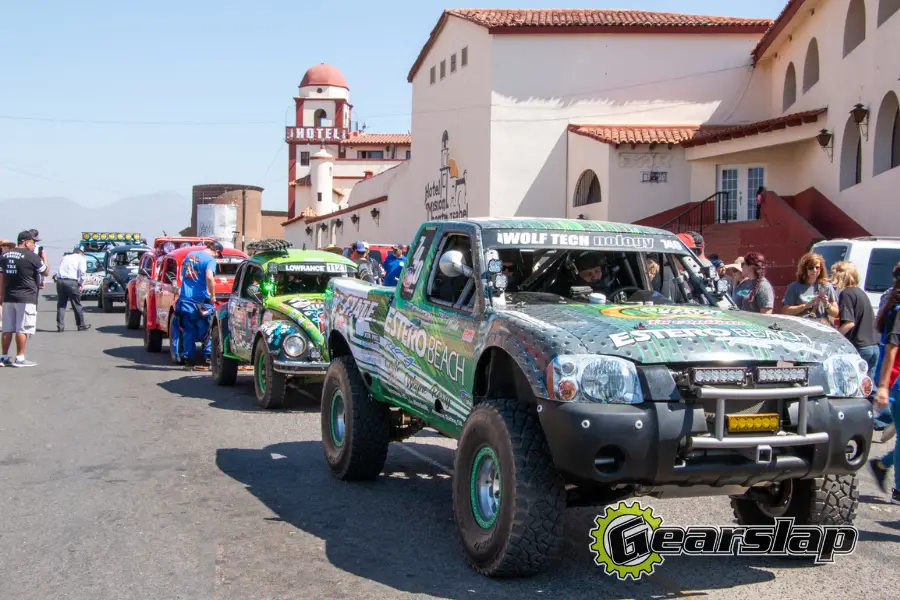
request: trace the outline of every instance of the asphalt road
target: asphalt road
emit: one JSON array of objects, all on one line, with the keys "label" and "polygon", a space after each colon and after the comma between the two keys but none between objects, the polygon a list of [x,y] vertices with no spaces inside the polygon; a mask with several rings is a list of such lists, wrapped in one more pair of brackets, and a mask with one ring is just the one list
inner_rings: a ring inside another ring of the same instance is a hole
[{"label": "asphalt road", "polygon": [[[0,599],[169,599],[404,598],[664,598],[692,596],[731,598],[795,598],[821,591],[831,597],[875,597],[900,588],[900,507],[886,504],[868,473],[864,471],[857,551],[825,566],[770,557],[667,558],[649,580],[620,583],[593,564],[588,534],[595,511],[573,508],[567,516],[568,557],[556,572],[526,580],[494,581],[476,574],[467,566],[457,546],[451,513],[450,471],[455,443],[425,432],[391,448],[384,476],[372,484],[344,484],[330,477],[321,454],[317,396],[286,411],[268,412],[255,406],[251,379],[242,374],[235,388],[216,388],[207,373],[189,372],[167,364],[168,354],[145,354],[139,332],[126,331],[122,312],[106,315],[91,307],[88,317],[92,331],[76,332],[71,311],[67,333],[56,334],[53,302],[45,296],[39,307],[39,330],[27,352],[38,367],[0,371]],[[668,525],[733,524],[727,498],[650,501]]]}]

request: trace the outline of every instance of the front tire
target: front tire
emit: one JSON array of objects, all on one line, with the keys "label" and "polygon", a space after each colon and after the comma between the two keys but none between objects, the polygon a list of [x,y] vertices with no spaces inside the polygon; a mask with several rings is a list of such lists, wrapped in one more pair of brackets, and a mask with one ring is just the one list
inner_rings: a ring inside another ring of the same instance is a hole
[{"label": "front tire", "polygon": [[534,406],[520,401],[499,399],[481,401],[471,411],[461,433],[455,457],[453,484],[453,514],[461,546],[471,566],[484,575],[495,577],[526,576],[535,574],[553,566],[562,554],[566,494],[563,480],[556,470]]},{"label": "front tire", "polygon": [[236,381],[239,366],[238,361],[224,356],[224,346],[223,342],[220,338],[218,323],[212,323],[211,340],[212,351],[211,366],[211,372],[214,383],[220,386],[233,386]]},{"label": "front tire", "polygon": [[103,292],[101,292],[100,301],[101,306],[104,313],[109,313],[113,312],[113,303],[111,299],[107,297],[107,295]]},{"label": "front tire", "polygon": [[352,356],[341,356],[332,360],[326,375],[322,390],[321,427],[325,461],[334,476],[343,481],[374,481],[383,470],[390,442],[391,425],[389,407],[374,400],[370,396]]},{"label": "front tire", "polygon": [[157,329],[150,329],[147,317],[147,307],[145,303],[143,312],[144,332],[144,347],[147,352],[156,353],[161,352],[162,342],[163,336],[161,331]]},{"label": "front tire", "polygon": [[274,359],[269,351],[265,340],[261,339],[256,344],[254,354],[254,381],[257,403],[265,409],[274,409],[284,407],[287,392],[287,379],[285,375],[275,371],[273,361]]},{"label": "front tire", "polygon": [[141,314],[139,311],[131,309],[130,297],[126,296],[125,305],[125,317],[126,329],[135,330],[140,328]]},{"label": "front tire", "polygon": [[851,475],[825,475],[811,479],[795,480],[790,481],[792,489],[788,499],[780,498],[781,510],[773,510],[767,506],[747,497],[737,497],[730,499],[736,520],[741,525],[774,525],[776,517],[794,517],[796,525],[852,525],[858,513],[859,499],[859,482],[857,474]]}]

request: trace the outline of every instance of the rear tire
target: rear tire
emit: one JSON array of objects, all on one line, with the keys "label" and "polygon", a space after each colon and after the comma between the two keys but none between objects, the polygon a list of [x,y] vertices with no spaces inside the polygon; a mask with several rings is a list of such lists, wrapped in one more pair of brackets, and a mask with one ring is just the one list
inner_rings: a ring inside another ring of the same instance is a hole
[{"label": "rear tire", "polygon": [[383,470],[390,442],[391,423],[389,407],[371,398],[365,386],[361,375],[352,356],[341,356],[332,360],[326,375],[322,390],[321,427],[325,461],[334,476],[343,481],[374,481]]},{"label": "rear tire", "polygon": [[162,342],[163,337],[162,332],[157,329],[150,329],[147,317],[147,307],[145,303],[143,312],[144,332],[144,347],[147,352],[156,353],[161,352]]},{"label": "rear tire", "polygon": [[265,409],[275,409],[284,407],[287,389],[287,377],[283,374],[279,373],[274,370],[273,358],[264,339],[260,339],[256,344],[253,355],[254,375],[254,381],[257,403]]},{"label": "rear tire", "polygon": [[529,576],[551,568],[562,555],[566,496],[564,483],[554,466],[550,450],[533,405],[516,400],[490,399],[479,402],[469,414],[460,436],[455,457],[453,481],[453,514],[460,543],[470,565],[477,571],[491,577]]},{"label": "rear tire", "polygon": [[126,329],[135,330],[140,328],[141,318],[141,314],[139,311],[131,309],[130,297],[126,296],[125,305],[125,317]]},{"label": "rear tire", "polygon": [[851,525],[857,516],[859,503],[859,482],[857,474],[851,475],[826,475],[812,479],[792,480],[793,489],[783,514],[775,514],[754,500],[746,497],[737,497],[730,499],[736,520],[741,525],[774,525],[776,516],[794,517],[796,525]]},{"label": "rear tire", "polygon": [[224,356],[224,344],[220,337],[218,323],[213,323],[211,334],[212,355],[211,360],[211,373],[215,384],[221,386],[233,386],[236,381],[239,365],[238,361]]}]

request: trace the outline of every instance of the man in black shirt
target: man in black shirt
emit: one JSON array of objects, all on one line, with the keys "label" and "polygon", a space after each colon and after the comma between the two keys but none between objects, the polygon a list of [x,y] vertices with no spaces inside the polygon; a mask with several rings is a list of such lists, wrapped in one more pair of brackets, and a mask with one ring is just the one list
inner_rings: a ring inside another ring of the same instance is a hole
[{"label": "man in black shirt", "polygon": [[[0,256],[0,290],[3,296],[2,332],[2,357],[0,357],[0,367],[30,367],[36,364],[25,359],[25,351],[27,336],[34,334],[36,328],[37,304],[41,275],[47,273],[47,268],[39,256],[33,252],[35,245],[34,237],[30,231],[23,231],[18,236],[17,247]],[[15,360],[11,360],[8,353],[15,334],[17,352]]]}]

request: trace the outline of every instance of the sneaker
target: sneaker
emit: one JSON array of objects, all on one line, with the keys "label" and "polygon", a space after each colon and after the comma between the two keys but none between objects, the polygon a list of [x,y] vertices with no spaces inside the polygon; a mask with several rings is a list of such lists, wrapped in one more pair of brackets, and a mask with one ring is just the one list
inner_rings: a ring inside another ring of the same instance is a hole
[{"label": "sneaker", "polygon": [[885,481],[888,469],[886,469],[879,459],[871,459],[869,462],[870,469],[878,485],[882,492],[886,492]]},{"label": "sneaker", "polygon": [[18,360],[18,359],[13,362],[11,362],[8,366],[19,368],[32,367],[37,366],[37,363],[27,360]]},{"label": "sneaker", "polygon": [[0,364],[2,364],[2,366],[8,367],[12,366],[12,363],[10,358],[6,358],[1,360],[0,359]]},{"label": "sneaker", "polygon": [[892,494],[890,499],[890,503],[896,505],[900,505],[900,490],[896,489],[896,488],[892,490]]},{"label": "sneaker", "polygon": [[91,329],[92,325],[90,324],[86,324],[88,325],[85,325],[78,327],[78,331],[85,331]]},{"label": "sneaker", "polygon": [[884,428],[882,432],[881,438],[881,442],[884,443],[890,440],[896,435],[895,426],[892,422]]}]

